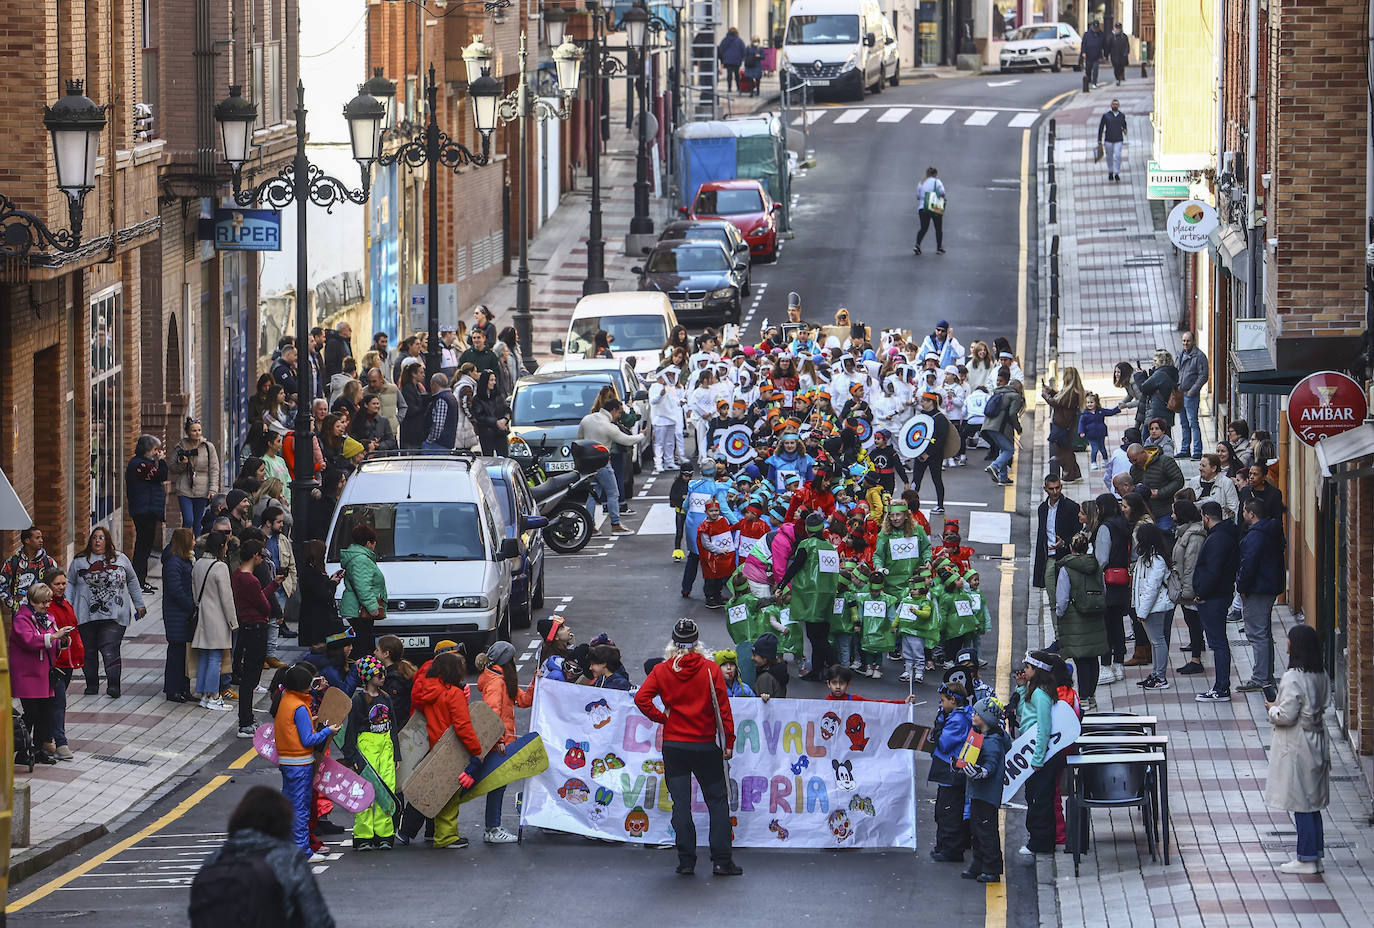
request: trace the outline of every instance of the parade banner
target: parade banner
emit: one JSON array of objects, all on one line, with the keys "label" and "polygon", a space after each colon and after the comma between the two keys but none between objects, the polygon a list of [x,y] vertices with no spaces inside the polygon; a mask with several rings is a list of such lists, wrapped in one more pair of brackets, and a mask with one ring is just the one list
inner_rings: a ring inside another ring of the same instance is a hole
[{"label": "parade banner", "polygon": [[[735,754],[728,764],[730,805],[736,847],[800,847],[804,848],[915,847],[915,753],[886,748],[889,735],[910,716],[906,705],[860,701],[738,698],[730,701],[736,732]],[[585,836],[646,844],[672,842],[671,803],[664,777],[661,727],[640,714],[629,693],[541,679],[536,688],[530,728],[541,733],[550,759],[549,768],[525,785],[522,823]],[[706,842],[709,818],[699,790],[693,780],[693,812],[700,844]]]}]

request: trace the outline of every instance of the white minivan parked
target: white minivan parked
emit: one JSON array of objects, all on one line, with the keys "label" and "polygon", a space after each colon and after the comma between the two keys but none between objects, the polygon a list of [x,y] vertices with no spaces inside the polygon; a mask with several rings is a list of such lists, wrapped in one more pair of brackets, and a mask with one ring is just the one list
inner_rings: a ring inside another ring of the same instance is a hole
[{"label": "white minivan parked", "polygon": [[[348,480],[335,511],[326,552],[326,574],[331,574],[340,568],[340,552],[351,543],[352,529],[359,524],[371,525],[379,538],[375,555],[387,587],[386,617],[375,624],[375,634],[400,636],[407,651],[427,656],[440,639],[465,641],[473,655],[496,639],[510,639],[512,570],[522,555],[516,538],[506,538],[503,513],[486,466],[496,460],[463,454],[433,454],[399,451],[366,460]],[[341,598],[347,580],[339,584],[337,594]]]},{"label": "white minivan parked", "polygon": [[794,0],[790,7],[783,48],[786,66],[813,88],[836,91],[862,101],[867,87],[880,92],[884,82],[898,75],[886,73],[891,56],[887,52],[887,43],[896,41],[885,28],[883,11],[877,0]]}]

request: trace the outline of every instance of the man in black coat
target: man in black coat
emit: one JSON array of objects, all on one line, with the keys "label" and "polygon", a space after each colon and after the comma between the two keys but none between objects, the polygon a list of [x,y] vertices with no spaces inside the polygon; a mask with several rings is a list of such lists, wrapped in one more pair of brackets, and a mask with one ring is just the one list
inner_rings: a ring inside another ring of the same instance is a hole
[{"label": "man in black coat", "polygon": [[1111,60],[1117,85],[1122,84],[1125,78],[1125,70],[1129,60],[1130,46],[1129,36],[1124,33],[1122,24],[1118,21],[1115,25],[1112,35],[1107,39],[1107,52]]},{"label": "man in black coat", "polygon": [[1226,519],[1220,504],[1208,498],[1200,503],[1199,508],[1207,534],[1199,553],[1192,583],[1197,598],[1196,605],[1208,646],[1213,652],[1215,664],[1214,684],[1210,690],[1194,697],[1198,702],[1229,702],[1231,657],[1226,626],[1227,611],[1233,596],[1239,565],[1239,528],[1233,520]]},{"label": "man in black coat", "polygon": [[[1080,507],[1076,502],[1063,496],[1063,485],[1059,477],[1051,475],[1044,479],[1045,498],[1039,505],[1037,511],[1038,523],[1033,578],[1035,588],[1046,588],[1046,568],[1052,556],[1055,561],[1069,553],[1069,540],[1082,529],[1079,520]],[[1055,601],[1050,589],[1051,603]]]},{"label": "man in black coat", "polygon": [[326,385],[335,374],[343,373],[343,363],[344,359],[353,355],[351,344],[351,325],[345,321],[339,323],[335,329],[325,332],[325,342],[323,351],[324,369],[324,377]]},{"label": "man in black coat", "polygon": [[1096,88],[1098,83],[1099,65],[1105,51],[1106,38],[1098,21],[1094,21],[1082,36],[1081,49],[1084,60],[1084,74],[1090,88]]}]

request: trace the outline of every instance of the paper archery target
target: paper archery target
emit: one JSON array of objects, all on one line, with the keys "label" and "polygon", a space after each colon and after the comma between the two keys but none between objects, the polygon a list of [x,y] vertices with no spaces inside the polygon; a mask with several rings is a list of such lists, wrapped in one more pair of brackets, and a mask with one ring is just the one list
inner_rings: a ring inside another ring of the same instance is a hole
[{"label": "paper archery target", "polygon": [[872,440],[873,434],[873,429],[870,423],[864,419],[856,419],[856,424],[853,430],[859,438],[860,443],[866,446]]},{"label": "paper archery target", "polygon": [[981,390],[972,392],[967,398],[966,403],[966,410],[967,418],[971,419],[985,416],[985,408],[989,398],[990,394]]},{"label": "paper archery target", "polygon": [[925,414],[916,414],[904,425],[899,434],[896,442],[899,453],[904,457],[909,459],[917,457],[926,450],[934,431],[934,423],[932,418]]},{"label": "paper archery target", "polygon": [[753,458],[752,437],[749,427],[742,425],[735,425],[725,430],[721,435],[720,444],[728,462],[734,464],[742,464]]}]

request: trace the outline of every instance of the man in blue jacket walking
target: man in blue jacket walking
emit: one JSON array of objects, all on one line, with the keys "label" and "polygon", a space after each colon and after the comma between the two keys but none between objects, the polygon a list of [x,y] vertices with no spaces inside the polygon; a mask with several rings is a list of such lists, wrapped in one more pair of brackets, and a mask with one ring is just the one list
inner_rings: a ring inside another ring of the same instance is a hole
[{"label": "man in blue jacket walking", "polygon": [[718,46],[718,59],[726,72],[727,82],[727,91],[739,89],[739,82],[740,70],[745,57],[746,47],[736,27],[731,27]]},{"label": "man in blue jacket walking", "polygon": [[1263,501],[1252,499],[1242,504],[1243,517],[1248,527],[1239,544],[1239,566],[1235,588],[1241,594],[1244,628],[1254,651],[1254,668],[1252,678],[1236,688],[1241,692],[1259,691],[1273,684],[1274,648],[1272,629],[1272,611],[1277,595],[1285,589],[1284,551],[1285,543],[1281,526],[1276,518],[1267,517]]},{"label": "man in blue jacket walking", "polygon": [[1098,85],[1098,78],[1100,61],[1104,54],[1106,38],[1098,21],[1094,21],[1082,36],[1081,49],[1084,61],[1084,74],[1088,89],[1096,89]]}]

